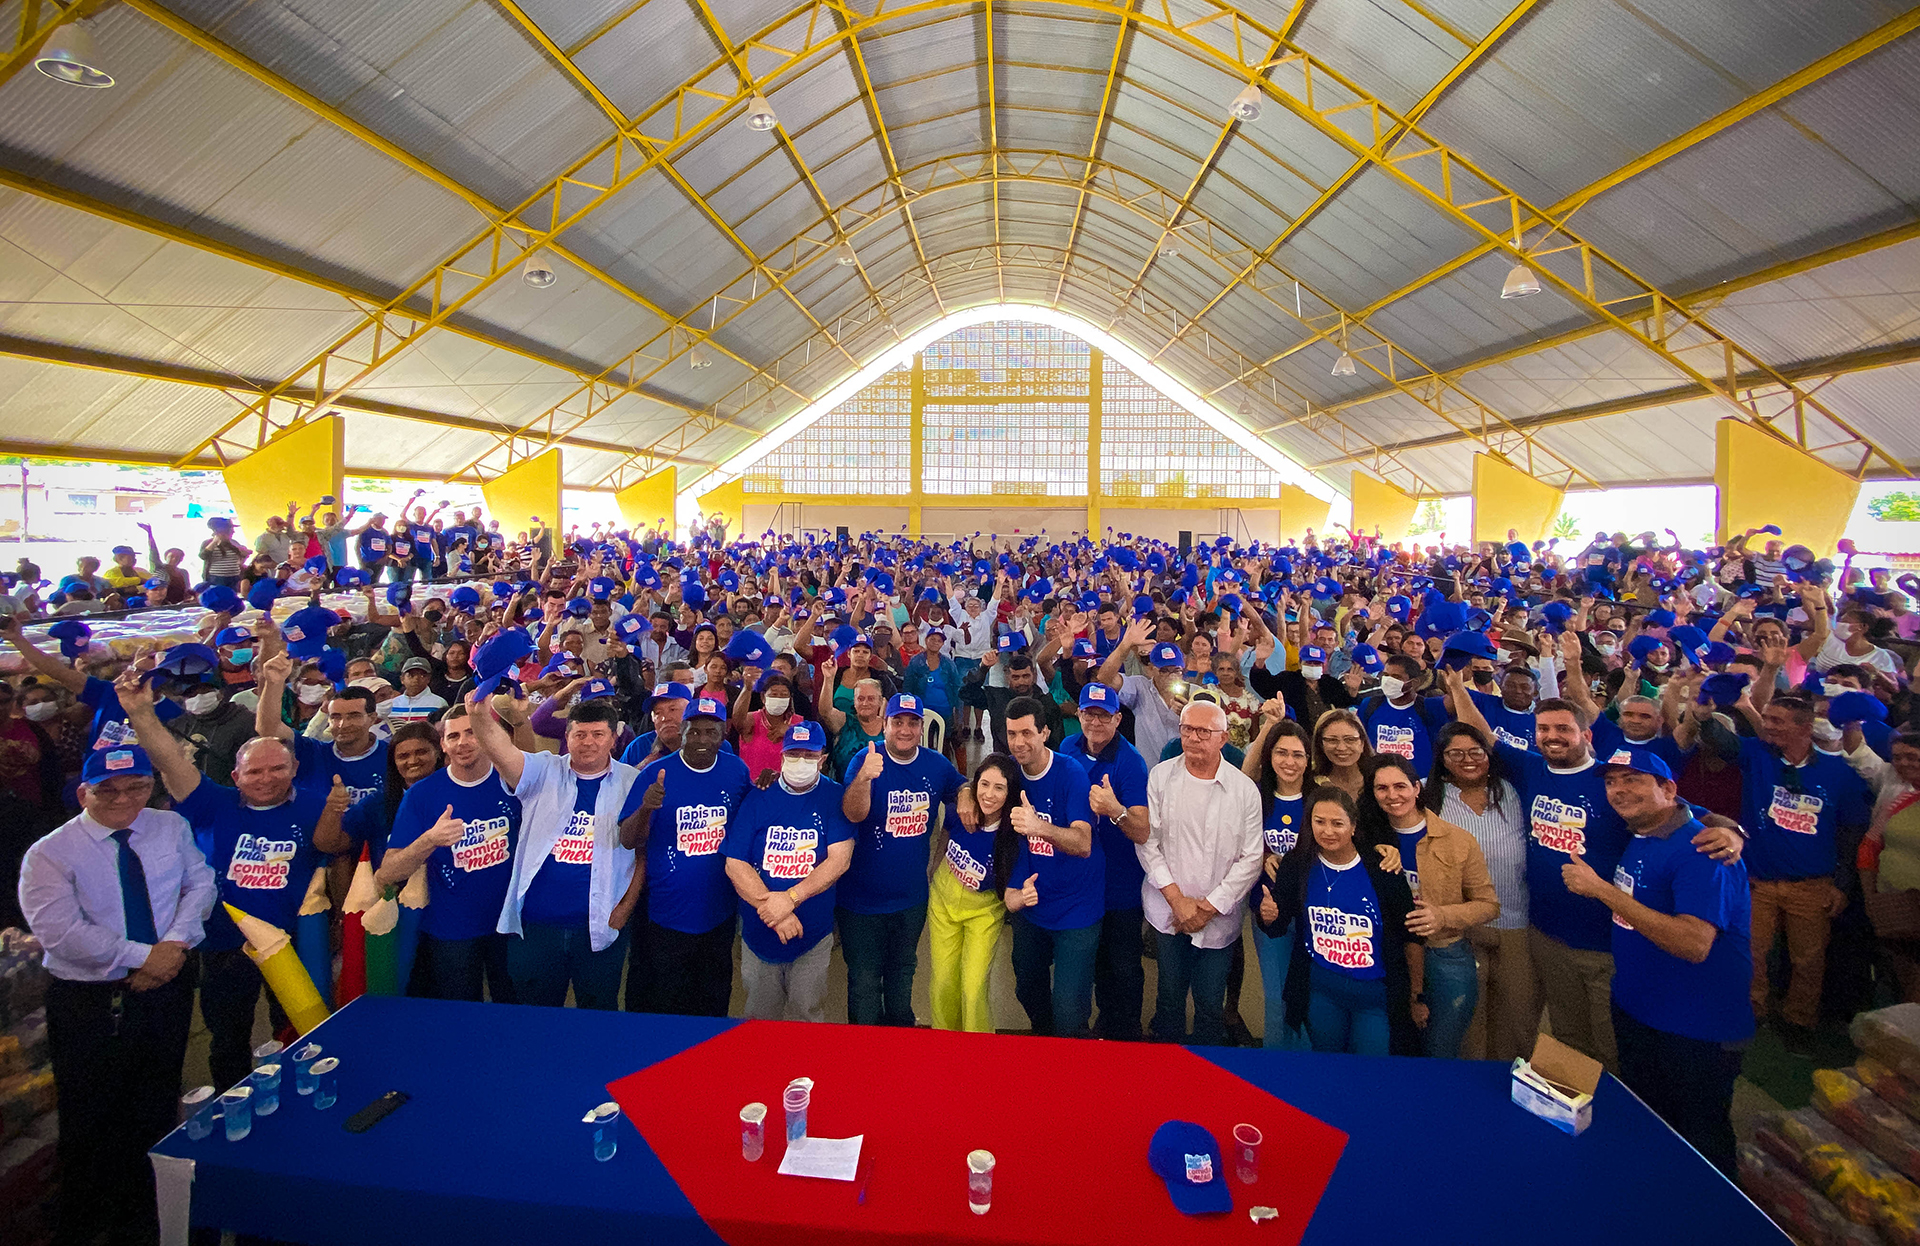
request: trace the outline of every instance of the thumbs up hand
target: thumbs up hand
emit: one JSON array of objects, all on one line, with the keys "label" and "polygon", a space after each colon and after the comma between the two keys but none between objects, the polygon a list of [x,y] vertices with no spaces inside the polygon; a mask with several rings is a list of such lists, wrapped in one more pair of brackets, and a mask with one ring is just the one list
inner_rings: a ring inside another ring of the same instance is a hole
[{"label": "thumbs up hand", "polygon": [[329,814],[343,814],[352,804],[352,792],[345,786],[341,777],[337,774],[333,777],[331,787],[326,798],[325,809]]},{"label": "thumbs up hand", "polygon": [[1113,819],[1117,819],[1125,815],[1126,807],[1114,791],[1110,776],[1103,776],[1100,784],[1090,789],[1089,800],[1092,811],[1096,814]]},{"label": "thumbs up hand", "polygon": [[451,847],[458,843],[464,835],[465,827],[464,821],[453,816],[453,806],[447,805],[442,815],[424,836],[428,841],[438,847]]},{"label": "thumbs up hand", "polygon": [[867,750],[857,777],[870,782],[878,778],[883,771],[884,761],[876,743],[869,743]]},{"label": "thumbs up hand", "polygon": [[1022,791],[1020,798],[1020,804],[1009,811],[1012,828],[1018,833],[1024,836],[1031,836],[1036,833],[1044,821],[1035,810],[1026,792]]},{"label": "thumbs up hand", "polygon": [[647,789],[643,796],[639,811],[650,814],[663,806],[665,797],[664,782],[665,770],[657,771],[655,780]]},{"label": "thumbs up hand", "polygon": [[1017,889],[1008,888],[1006,899],[1006,907],[1011,910],[1033,907],[1038,904],[1037,877],[1036,873],[1029,876],[1023,886]]}]

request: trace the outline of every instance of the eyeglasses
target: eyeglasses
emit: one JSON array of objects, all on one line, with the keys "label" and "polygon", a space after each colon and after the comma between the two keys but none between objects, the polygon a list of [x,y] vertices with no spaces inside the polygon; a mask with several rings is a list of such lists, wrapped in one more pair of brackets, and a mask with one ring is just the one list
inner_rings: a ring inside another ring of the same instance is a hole
[{"label": "eyeglasses", "polygon": [[1442,754],[1445,760],[1456,763],[1483,760],[1487,758],[1488,754],[1486,750],[1476,747],[1468,749],[1448,749]]},{"label": "eyeglasses", "polygon": [[1225,734],[1225,729],[1216,729],[1180,724],[1180,735],[1198,738],[1205,738],[1215,734]]}]

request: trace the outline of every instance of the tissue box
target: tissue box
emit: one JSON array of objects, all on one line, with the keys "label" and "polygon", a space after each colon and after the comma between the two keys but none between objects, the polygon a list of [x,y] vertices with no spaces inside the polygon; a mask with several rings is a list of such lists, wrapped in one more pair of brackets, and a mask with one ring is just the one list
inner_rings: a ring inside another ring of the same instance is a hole
[{"label": "tissue box", "polygon": [[1543,1034],[1538,1037],[1531,1059],[1516,1058],[1512,1067],[1511,1099],[1514,1103],[1569,1134],[1579,1135],[1591,1124],[1592,1102],[1603,1068],[1597,1061]]}]

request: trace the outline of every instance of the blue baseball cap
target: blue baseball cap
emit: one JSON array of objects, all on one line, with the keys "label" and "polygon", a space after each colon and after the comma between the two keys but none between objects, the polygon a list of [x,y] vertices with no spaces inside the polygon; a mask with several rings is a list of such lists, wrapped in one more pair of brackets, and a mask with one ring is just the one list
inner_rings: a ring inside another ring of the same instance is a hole
[{"label": "blue baseball cap", "polygon": [[591,613],[591,604],[585,597],[576,597],[570,599],[565,603],[564,610],[567,615],[574,618],[585,618]]},{"label": "blue baseball cap", "polygon": [[368,584],[368,578],[365,572],[359,568],[353,567],[341,567],[335,573],[335,581],[338,586],[343,588],[362,587]]},{"label": "blue baseball cap", "polygon": [[1099,656],[1091,639],[1084,637],[1078,637],[1072,642],[1070,657],[1074,660],[1096,660]]},{"label": "blue baseball cap", "polygon": [[[1710,675],[1703,681],[1697,700],[1702,704],[1710,703],[1720,708],[1730,708],[1736,704],[1745,691],[1751,677],[1742,672],[1724,672]],[[1829,718],[1832,722],[1831,708]]]},{"label": "blue baseball cap", "polygon": [[1164,1180],[1169,1195],[1176,1209],[1187,1215],[1231,1212],[1233,1204],[1224,1169],[1221,1150],[1212,1134],[1201,1125],[1188,1121],[1173,1120],[1163,1123],[1155,1132],[1149,1144],[1148,1161],[1153,1172]]},{"label": "blue baseball cap", "polygon": [[576,695],[576,701],[583,702],[588,700],[612,697],[615,695],[615,688],[611,681],[604,678],[595,678],[589,680]]},{"label": "blue baseball cap", "polygon": [[1351,650],[1352,661],[1366,674],[1378,674],[1383,668],[1383,662],[1377,649],[1371,645],[1357,644]]},{"label": "blue baseball cap", "polygon": [[240,645],[252,642],[256,638],[251,629],[242,626],[232,626],[220,630],[213,635],[212,642],[217,647],[224,647]]},{"label": "blue baseball cap", "polygon": [[1026,637],[1022,634],[1014,634],[1010,633],[999,635],[997,642],[998,651],[1004,653],[1026,650],[1027,645]]},{"label": "blue baseball cap", "polygon": [[1641,773],[1650,775],[1661,781],[1670,783],[1674,781],[1671,771],[1664,761],[1648,749],[1638,749],[1621,747],[1602,762],[1603,768],[1622,767]]},{"label": "blue baseball cap", "polygon": [[710,697],[697,697],[692,699],[684,715],[686,721],[702,718],[714,719],[724,722],[728,717],[727,707],[719,699]]},{"label": "blue baseball cap", "polygon": [[826,746],[824,731],[819,724],[804,720],[799,720],[790,725],[783,737],[782,747],[784,751],[824,751]]},{"label": "blue baseball cap", "polygon": [[1184,658],[1179,648],[1170,642],[1161,642],[1153,647],[1150,654],[1151,665],[1157,668],[1184,667]]},{"label": "blue baseball cap", "polygon": [[503,684],[517,688],[518,684],[511,674],[536,648],[534,640],[523,627],[505,628],[473,649],[470,660],[477,680],[475,692],[482,697],[489,696]]},{"label": "blue baseball cap", "polygon": [[122,747],[95,749],[89,752],[83,764],[82,781],[90,785],[116,776],[150,776],[154,773],[151,761],[145,750],[135,745],[127,745]]},{"label": "blue baseball cap", "polygon": [[294,613],[280,627],[289,652],[294,658],[307,659],[317,657],[325,648],[329,631],[340,623],[340,617],[334,612],[323,607],[309,606]]},{"label": "blue baseball cap", "polygon": [[1081,710],[1094,709],[1111,714],[1118,714],[1121,708],[1118,693],[1105,683],[1092,682],[1083,686],[1079,694],[1078,705]]},{"label": "blue baseball cap", "polygon": [[655,685],[643,708],[650,710],[654,703],[663,699],[675,699],[690,702],[694,699],[694,693],[687,684],[676,682],[663,682]]},{"label": "blue baseball cap", "polygon": [[1327,654],[1323,648],[1313,645],[1305,645],[1299,649],[1299,661],[1302,666],[1309,665],[1324,665],[1327,659]]},{"label": "blue baseball cap", "polygon": [[889,698],[885,711],[885,717],[889,718],[901,714],[924,718],[924,709],[921,699],[915,695],[902,693]]},{"label": "blue baseball cap", "polygon": [[638,645],[641,640],[650,633],[650,628],[645,620],[634,614],[629,614],[624,616],[614,624],[613,630],[619,640],[630,647]]}]

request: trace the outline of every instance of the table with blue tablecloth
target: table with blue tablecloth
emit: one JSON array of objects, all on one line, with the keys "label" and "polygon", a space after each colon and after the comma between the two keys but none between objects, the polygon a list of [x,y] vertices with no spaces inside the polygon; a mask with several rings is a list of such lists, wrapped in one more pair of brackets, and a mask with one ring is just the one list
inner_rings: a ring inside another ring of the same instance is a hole
[{"label": "table with blue tablecloth", "polygon": [[[1271,1243],[1607,1243],[1787,1243],[1780,1230],[1615,1080],[1603,1079],[1589,1130],[1572,1138],[1511,1104],[1508,1069],[1496,1063],[1360,1057],[789,1024],[366,997],[342,1009],[309,1036],[339,1061],[339,1104],[324,1113],[285,1086],[281,1107],[238,1143],[174,1132],[153,1150],[163,1198],[191,1183],[192,1224],[323,1246],[480,1246],[568,1241],[675,1243],[1007,1241],[1240,1240]],[[1231,1214],[1177,1219],[1144,1154],[1152,1121],[1192,1117],[1226,1144],[1234,1118],[1268,1128],[1257,1185],[1237,1186]],[[857,1184],[776,1175],[784,1140],[779,1091],[796,1069],[817,1077],[811,1133],[867,1137]],[[976,1219],[966,1212],[961,1142],[998,1153],[993,1211]],[[624,1105],[614,1159],[596,1163],[582,1115],[614,1096]],[[739,1155],[737,1107],[755,1099],[770,1104],[766,1157],[750,1166]],[[352,1112],[396,1088],[411,1100],[363,1135],[342,1129]],[[1253,1222],[1247,1208],[1264,1199],[1280,1209],[1279,1224]]]}]

